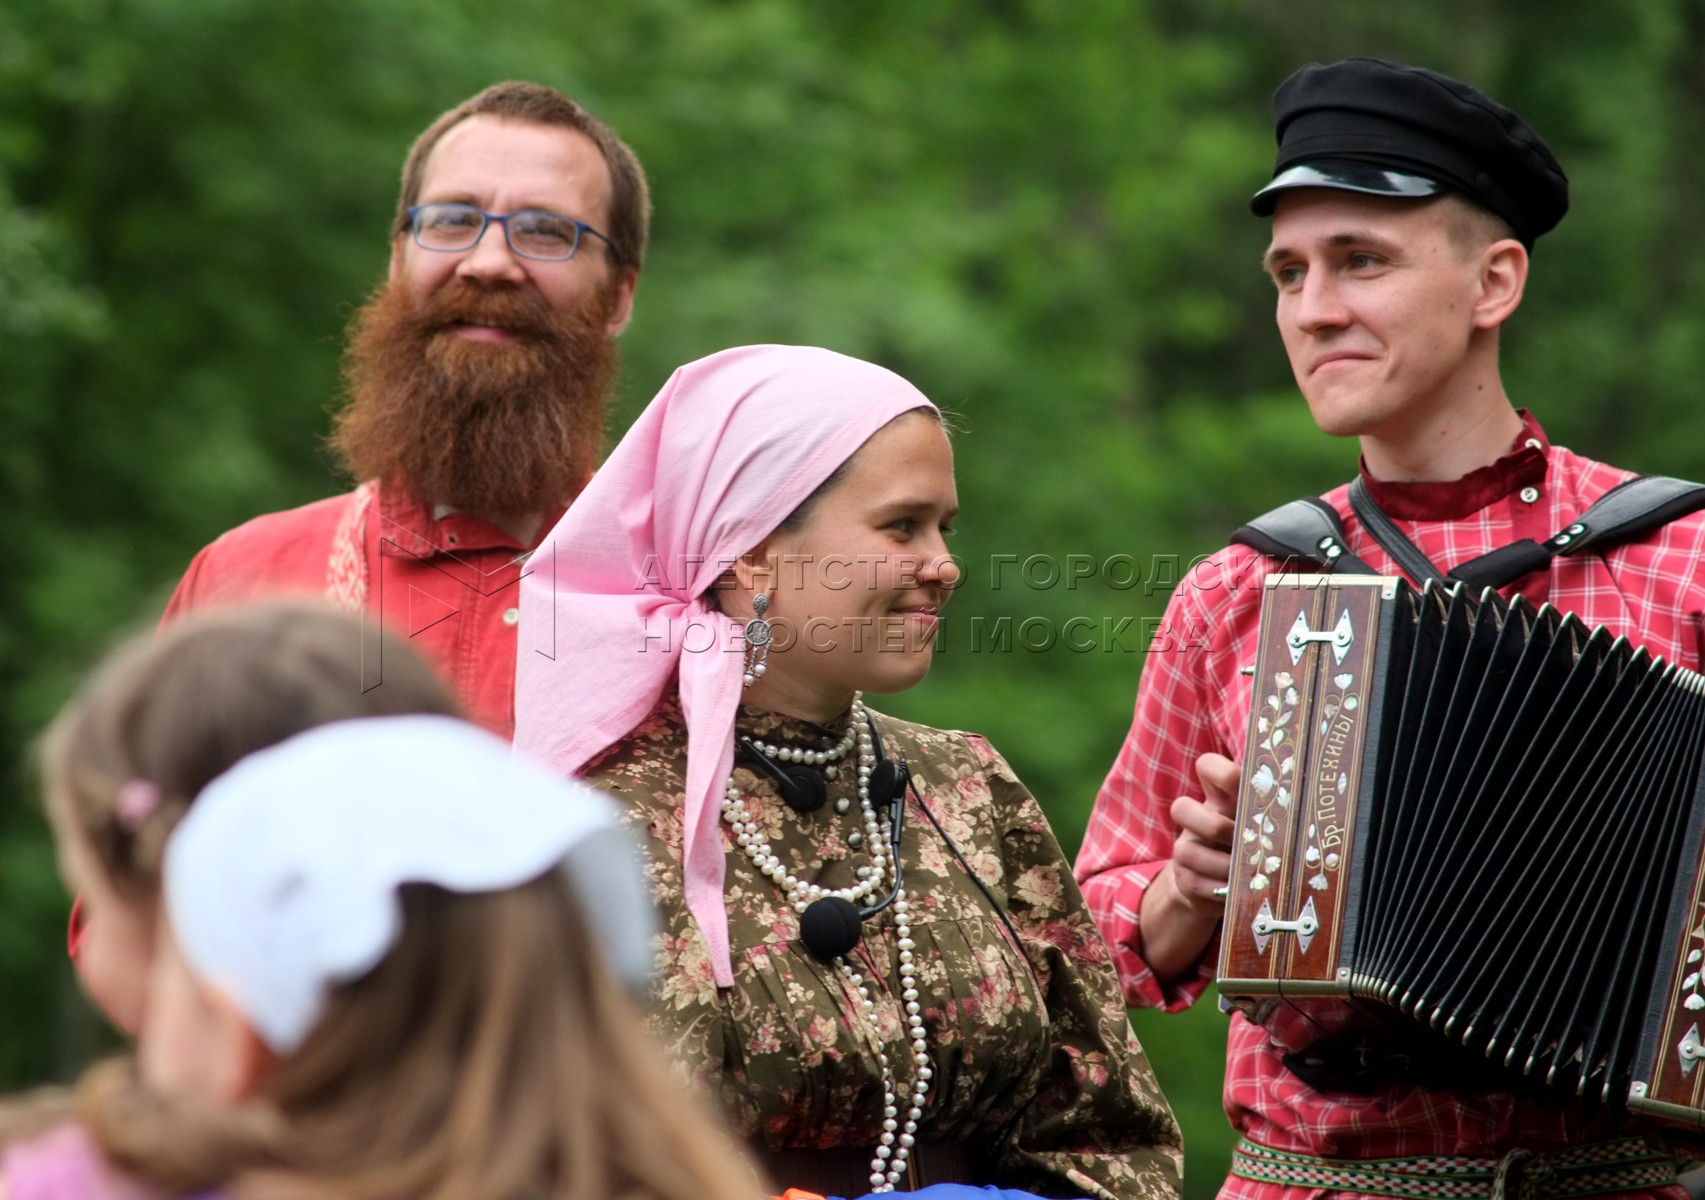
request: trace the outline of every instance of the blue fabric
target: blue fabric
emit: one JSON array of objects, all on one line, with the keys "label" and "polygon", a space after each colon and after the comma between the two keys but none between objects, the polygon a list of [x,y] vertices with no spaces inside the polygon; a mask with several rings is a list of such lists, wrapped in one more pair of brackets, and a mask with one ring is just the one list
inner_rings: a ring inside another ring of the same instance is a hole
[{"label": "blue fabric", "polygon": [[[884,1200],[888,1197],[911,1197],[915,1200],[1044,1200],[1035,1194],[1025,1191],[998,1188],[991,1186],[978,1186],[948,1183],[942,1183],[911,1191],[896,1191],[885,1193],[872,1193],[857,1200]],[[829,1200],[842,1200],[842,1198],[829,1198]]]}]

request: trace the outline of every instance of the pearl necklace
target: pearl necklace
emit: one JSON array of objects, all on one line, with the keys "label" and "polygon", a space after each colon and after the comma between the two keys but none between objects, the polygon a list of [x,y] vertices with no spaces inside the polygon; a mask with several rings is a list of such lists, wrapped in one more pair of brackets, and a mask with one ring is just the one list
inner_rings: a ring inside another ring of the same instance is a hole
[{"label": "pearl necklace", "polygon": [[769,743],[757,738],[752,738],[752,744],[764,755],[772,760],[824,767],[824,775],[832,780],[839,774],[835,764],[848,755],[854,746],[858,730],[856,723],[849,726],[846,733],[839,743],[819,750],[799,747],[789,747]]},{"label": "pearl necklace", "polygon": [[[847,888],[829,889],[805,881],[789,872],[758,833],[758,825],[744,804],[732,774],[726,783],[722,812],[738,844],[759,872],[771,879],[800,914],[814,901],[831,895],[856,903],[883,887],[892,866],[888,846],[869,795],[869,779],[876,762],[872,721],[858,693],[854,695],[847,738],[829,751],[795,751],[804,754],[833,756],[827,763],[846,756],[856,738],[858,750],[858,797],[872,859],[870,868],[859,868],[860,882]],[[903,888],[896,890],[892,906],[899,958],[898,973],[915,1076],[902,1123],[891,1060],[885,1049],[877,1052],[885,1089],[882,1132],[870,1166],[872,1192],[889,1192],[903,1179],[932,1075],[918,992],[909,917],[909,904]],[[862,974],[844,954],[833,961],[858,998],[867,1023],[873,1022],[876,1004]],[[766,755],[773,751],[766,743],[756,743]]]}]

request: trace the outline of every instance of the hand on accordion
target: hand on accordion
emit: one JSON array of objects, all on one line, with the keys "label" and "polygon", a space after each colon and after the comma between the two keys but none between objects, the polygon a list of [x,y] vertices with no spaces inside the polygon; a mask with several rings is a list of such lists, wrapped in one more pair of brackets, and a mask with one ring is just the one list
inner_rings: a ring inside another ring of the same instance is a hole
[{"label": "hand on accordion", "polygon": [[1187,902],[1217,920],[1224,907],[1225,888],[1230,876],[1232,843],[1241,765],[1222,755],[1210,753],[1199,757],[1196,771],[1204,793],[1202,800],[1183,795],[1172,802],[1171,813],[1180,830],[1173,853],[1174,883]]},{"label": "hand on accordion", "polygon": [[1143,897],[1140,918],[1141,953],[1152,971],[1165,982],[1194,969],[1223,917],[1225,889],[1231,873],[1231,851],[1241,764],[1213,752],[1197,759],[1197,774],[1203,790],[1203,797],[1182,796],[1173,801],[1170,814],[1179,828],[1170,864],[1161,871]]}]

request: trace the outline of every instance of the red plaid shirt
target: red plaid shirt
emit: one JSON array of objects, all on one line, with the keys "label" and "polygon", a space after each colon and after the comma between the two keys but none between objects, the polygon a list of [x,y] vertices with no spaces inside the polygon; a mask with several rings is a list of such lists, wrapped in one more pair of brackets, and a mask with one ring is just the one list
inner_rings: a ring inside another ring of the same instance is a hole
[{"label": "red plaid shirt", "polygon": [[[1133,725],[1099,795],[1075,870],[1088,904],[1114,951],[1129,1004],[1179,1010],[1196,1000],[1213,979],[1218,937],[1191,976],[1163,985],[1139,952],[1139,906],[1144,890],[1170,858],[1177,831],[1168,812],[1175,796],[1201,794],[1193,763],[1206,751],[1241,758],[1252,693],[1239,668],[1254,661],[1262,582],[1275,563],[1243,547],[1233,547],[1196,566],[1175,592],[1141,678]],[[1392,1085],[1371,1096],[1317,1093],[1284,1068],[1280,1055],[1322,1036],[1294,1012],[1268,1028],[1232,1016],[1224,1097],[1228,1116],[1239,1133],[1272,1148],[1325,1157],[1360,1159],[1454,1154],[1497,1157],[1518,1146],[1541,1152],[1590,1139],[1606,1132],[1559,1107],[1507,1093],[1458,1094],[1421,1086]],[[1538,424],[1524,413],[1524,429],[1510,455],[1453,483],[1387,484],[1365,479],[1380,505],[1441,571],[1525,536],[1542,542],[1585,511],[1592,501],[1631,475],[1548,444]],[[1554,561],[1546,572],[1519,580],[1521,593],[1609,628],[1695,670],[1705,654],[1705,512],[1674,522],[1638,543]],[[1350,513],[1346,485],[1324,497],[1343,517],[1349,548],[1377,571],[1402,574]],[[1221,1197],[1278,1197],[1284,1189],[1232,1178]]]}]

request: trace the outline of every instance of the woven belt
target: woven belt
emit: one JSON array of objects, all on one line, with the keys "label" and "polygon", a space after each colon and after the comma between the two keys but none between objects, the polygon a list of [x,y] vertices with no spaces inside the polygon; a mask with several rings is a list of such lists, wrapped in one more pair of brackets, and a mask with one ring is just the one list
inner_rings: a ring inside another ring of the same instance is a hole
[{"label": "woven belt", "polygon": [[[795,1188],[824,1196],[861,1197],[870,1193],[872,1148],[868,1146],[821,1149],[787,1148],[772,1151],[755,1140],[747,1142],[752,1157],[764,1167],[772,1183],[782,1189]],[[919,1142],[912,1147],[908,1160],[906,1176],[896,1186],[905,1191],[940,1183],[974,1184],[970,1160],[962,1146],[956,1144]]]},{"label": "woven belt", "polygon": [[1456,1200],[1470,1197],[1497,1200],[1553,1200],[1628,1191],[1645,1191],[1677,1184],[1675,1159],[1639,1137],[1591,1143],[1544,1155],[1518,1148],[1500,1159],[1459,1156],[1435,1156],[1366,1160],[1326,1159],[1272,1149],[1247,1140],[1240,1141],[1232,1153],[1231,1175],[1257,1182],[1363,1193],[1413,1200]]}]

